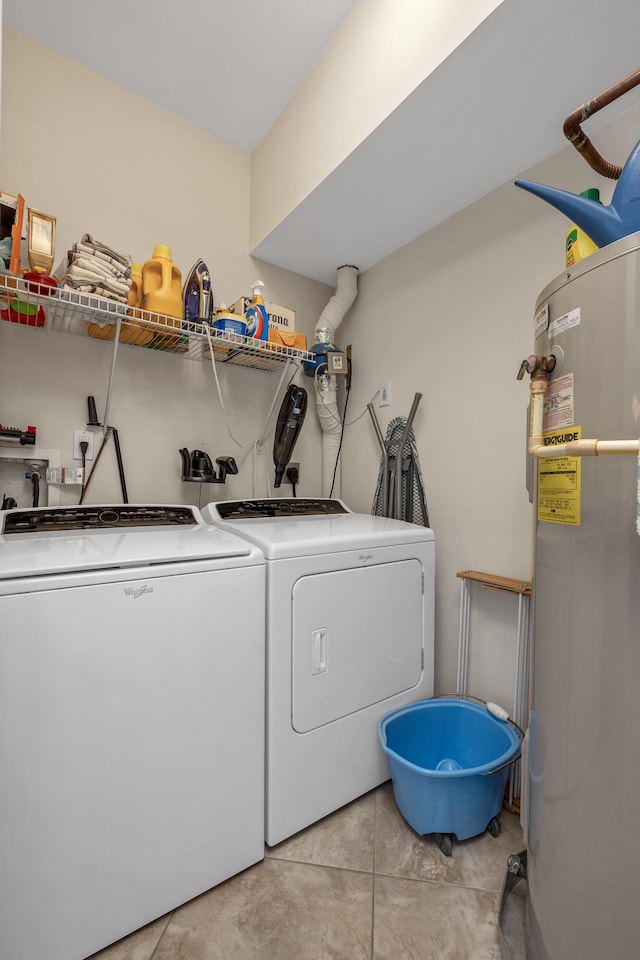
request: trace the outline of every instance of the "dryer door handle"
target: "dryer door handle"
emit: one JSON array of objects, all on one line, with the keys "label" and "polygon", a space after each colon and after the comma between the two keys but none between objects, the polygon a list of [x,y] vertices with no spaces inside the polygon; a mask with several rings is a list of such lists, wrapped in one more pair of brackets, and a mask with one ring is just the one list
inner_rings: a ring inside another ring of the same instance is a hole
[{"label": "dryer door handle", "polygon": [[326,672],[327,668],[327,628],[322,628],[317,630],[312,631],[312,676]]}]

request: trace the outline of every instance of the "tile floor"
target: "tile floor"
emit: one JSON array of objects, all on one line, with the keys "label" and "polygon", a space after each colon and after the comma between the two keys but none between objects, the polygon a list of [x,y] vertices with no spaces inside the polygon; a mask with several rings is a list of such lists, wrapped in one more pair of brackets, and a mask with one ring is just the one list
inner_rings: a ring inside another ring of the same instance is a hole
[{"label": "tile floor", "polygon": [[266,850],[265,860],[97,954],[92,960],[499,960],[497,916],[500,891],[509,854],[522,850],[522,834],[517,816],[504,809],[500,815],[502,829],[498,839],[485,834],[454,846],[452,857],[444,857],[433,838],[420,838],[409,828],[395,807],[391,785],[387,783],[280,845]]}]

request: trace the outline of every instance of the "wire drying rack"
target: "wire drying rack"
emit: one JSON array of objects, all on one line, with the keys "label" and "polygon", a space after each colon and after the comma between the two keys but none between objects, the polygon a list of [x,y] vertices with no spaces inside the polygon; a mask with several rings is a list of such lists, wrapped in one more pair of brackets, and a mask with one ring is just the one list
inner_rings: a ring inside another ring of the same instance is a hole
[{"label": "wire drying rack", "polygon": [[0,275],[0,317],[4,320],[37,329],[82,335],[119,344],[177,354],[192,360],[210,360],[212,352],[214,361],[270,371],[290,362],[312,360],[314,356],[310,352],[225,331],[219,331],[206,324],[185,321],[155,313],[97,296],[25,280],[9,275]]}]

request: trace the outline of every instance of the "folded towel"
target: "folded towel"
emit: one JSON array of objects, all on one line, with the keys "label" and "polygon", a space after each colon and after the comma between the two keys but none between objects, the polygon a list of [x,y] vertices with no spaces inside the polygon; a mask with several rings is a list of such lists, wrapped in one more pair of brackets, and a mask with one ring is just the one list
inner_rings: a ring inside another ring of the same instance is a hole
[{"label": "folded towel", "polygon": [[69,282],[65,281],[61,286],[62,289],[70,290],[76,293],[89,294],[111,300],[115,304],[127,304],[127,299],[114,295],[113,291],[103,287],[99,284],[77,281]]},{"label": "folded towel", "polygon": [[96,255],[100,255],[120,263],[127,267],[131,266],[132,260],[131,256],[121,254],[106,245],[95,240],[87,233],[83,237],[81,243],[89,246]]},{"label": "folded towel", "polygon": [[93,257],[84,255],[77,254],[74,259],[70,261],[69,267],[78,267],[91,272],[98,276],[108,278],[120,283],[124,283],[130,286],[131,282],[130,277],[121,272],[116,270],[110,265]]},{"label": "folded towel", "polygon": [[106,245],[94,240],[89,234],[85,234],[81,241],[74,243],[68,252],[66,270],[62,282],[63,288],[84,293],[91,293],[121,302],[126,303],[132,282],[130,269],[132,261],[130,256],[121,254]]},{"label": "folded towel", "polygon": [[78,289],[82,287],[87,286],[95,288],[99,287],[106,292],[99,295],[108,296],[124,302],[128,299],[129,287],[126,283],[119,283],[114,280],[100,276],[72,265],[65,276],[62,285],[69,289]]},{"label": "folded towel", "polygon": [[98,250],[90,245],[81,241],[73,244],[69,256],[77,255],[78,258],[90,258],[96,262],[101,264],[119,275],[130,276],[130,264],[124,262],[120,259],[110,256]]}]

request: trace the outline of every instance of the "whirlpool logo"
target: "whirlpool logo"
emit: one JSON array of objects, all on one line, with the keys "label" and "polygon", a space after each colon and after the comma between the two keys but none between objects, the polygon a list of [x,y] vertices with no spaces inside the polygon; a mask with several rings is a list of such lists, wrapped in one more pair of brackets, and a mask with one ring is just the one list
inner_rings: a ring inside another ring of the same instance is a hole
[{"label": "whirlpool logo", "polygon": [[365,563],[373,559],[374,559],[374,557],[373,553],[369,552],[365,553],[360,553],[359,556],[359,560],[363,563]]},{"label": "whirlpool logo", "polygon": [[124,592],[125,596],[130,597],[137,599],[145,594],[151,594],[154,592],[153,588],[146,584],[139,587],[128,587],[124,588]]}]

